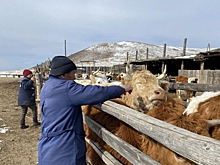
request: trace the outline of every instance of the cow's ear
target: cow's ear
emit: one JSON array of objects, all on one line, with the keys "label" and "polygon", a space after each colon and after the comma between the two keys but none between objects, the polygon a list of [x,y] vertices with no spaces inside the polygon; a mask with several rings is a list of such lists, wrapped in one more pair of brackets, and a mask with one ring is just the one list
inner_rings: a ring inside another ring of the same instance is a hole
[{"label": "cow's ear", "polygon": [[162,88],[167,92],[168,92],[170,84],[168,81],[163,81],[162,79],[159,83]]}]

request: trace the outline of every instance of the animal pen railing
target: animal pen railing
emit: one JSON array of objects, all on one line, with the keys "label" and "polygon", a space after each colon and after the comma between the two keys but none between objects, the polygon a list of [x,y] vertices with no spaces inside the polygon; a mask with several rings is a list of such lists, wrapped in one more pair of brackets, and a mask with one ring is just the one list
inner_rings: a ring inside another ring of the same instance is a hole
[{"label": "animal pen railing", "polygon": [[[220,165],[220,141],[207,137],[196,134],[162,121],[146,115],[124,106],[110,101],[106,101],[105,103],[100,106],[94,106],[105,112],[123,121],[128,124],[134,128],[138,131],[147,135],[182,156],[189,159],[198,164],[207,165]],[[160,164],[134,147],[129,144],[121,139],[115,136],[100,125],[88,117],[84,115],[84,123],[109,145],[113,148],[119,153],[133,164],[151,165]],[[106,164],[111,165],[116,164],[120,164],[117,160],[112,157],[107,151],[104,151],[97,147],[91,140],[87,139],[87,142],[93,146],[98,153],[102,158]]]},{"label": "animal pen railing", "polygon": [[115,65],[111,67],[103,66],[85,66],[79,67],[81,66],[77,66],[77,72],[80,73],[85,73],[90,74],[90,72],[95,71],[99,69],[101,70],[99,71],[108,71],[113,73],[118,74],[122,72],[125,72],[126,70],[124,65]]},{"label": "animal pen railing", "polygon": [[[96,105],[95,107],[113,116],[126,123],[138,131],[142,133],[147,135],[176,153],[198,164],[205,165],[220,165],[220,141],[207,137],[196,134],[184,129],[177,127],[173,125],[154,118],[141,113],[137,111],[111,101],[107,101],[100,105]],[[97,123],[87,116],[84,116],[84,123],[98,135],[102,139],[124,157],[133,164],[152,165],[160,164],[131,145],[119,138],[114,135]],[[172,89],[181,89],[197,91],[203,92],[206,91],[220,91],[220,85],[206,84],[195,84],[175,83],[171,83]],[[112,156],[108,152],[101,149],[95,143],[89,139],[85,140],[90,144],[103,160],[106,164],[110,165],[121,164]]]}]

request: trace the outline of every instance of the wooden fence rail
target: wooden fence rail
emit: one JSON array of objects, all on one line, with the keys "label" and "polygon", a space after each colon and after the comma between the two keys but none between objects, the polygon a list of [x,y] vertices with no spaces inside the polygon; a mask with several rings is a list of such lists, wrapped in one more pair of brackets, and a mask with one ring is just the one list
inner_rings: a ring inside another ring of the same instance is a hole
[{"label": "wooden fence rail", "polygon": [[[186,130],[164,122],[154,118],[146,115],[124,106],[107,100],[104,104],[95,107],[111,115],[112,115],[128,124],[134,128],[138,131],[143,133],[154,139],[160,143],[167,147],[173,151],[194,162],[198,164],[207,165],[220,165],[220,141],[207,137],[196,134]],[[101,127],[97,127],[97,125],[92,122],[86,117],[84,121],[93,131],[101,135],[100,137],[123,156],[134,164],[159,164],[144,154],[140,151],[138,151],[125,142],[121,142],[122,140],[117,137],[115,137]]]},{"label": "wooden fence rail", "polygon": [[217,85],[213,84],[206,84],[190,83],[170,83],[170,90],[187,90],[201,92],[210,91],[217,92],[215,91],[220,91],[220,85],[216,84]]}]

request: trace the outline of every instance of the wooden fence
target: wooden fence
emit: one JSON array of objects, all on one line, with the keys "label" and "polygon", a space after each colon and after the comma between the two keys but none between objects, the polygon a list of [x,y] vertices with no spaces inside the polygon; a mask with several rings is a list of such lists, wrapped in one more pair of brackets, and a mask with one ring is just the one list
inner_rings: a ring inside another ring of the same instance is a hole
[{"label": "wooden fence", "polygon": [[197,77],[198,79],[198,83],[203,84],[220,84],[220,70],[178,70],[178,75],[184,75],[190,77]]},{"label": "wooden fence", "polygon": [[[107,101],[103,103],[105,104],[94,106],[111,115],[112,115],[128,124],[134,128],[138,131],[143,133],[154,139],[160,143],[167,147],[173,151],[194,162],[198,164],[205,165],[220,165],[220,141],[193,133],[186,130],[164,122],[154,118],[146,115],[124,106],[110,101]],[[87,116],[84,116],[84,123],[89,127],[102,139],[119,153],[133,164],[150,165],[160,164],[151,158],[129,144],[121,139],[115,136]],[[116,160],[108,156],[110,154],[98,148],[95,143],[88,139],[87,140],[99,153],[99,154],[103,159],[106,164],[119,164]]]},{"label": "wooden fence", "polygon": [[10,74],[12,73],[6,74],[1,74],[0,72],[0,77],[7,77],[16,78],[20,78],[24,76],[20,74]]},{"label": "wooden fence", "polygon": [[107,72],[109,71],[113,73],[118,74],[122,72],[126,73],[124,72],[126,72],[125,67],[124,65],[114,65],[113,67],[101,66],[95,66],[87,67],[89,66],[85,67],[85,66],[83,67],[77,66],[77,72],[80,73],[84,73],[89,74],[93,71],[95,71],[99,69],[100,67],[100,71],[107,71]]}]

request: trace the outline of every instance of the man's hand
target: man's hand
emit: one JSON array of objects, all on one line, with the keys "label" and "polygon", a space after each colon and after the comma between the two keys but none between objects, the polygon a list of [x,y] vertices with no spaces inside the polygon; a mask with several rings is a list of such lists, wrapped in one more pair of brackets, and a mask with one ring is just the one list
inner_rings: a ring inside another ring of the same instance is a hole
[{"label": "man's hand", "polygon": [[121,85],[121,87],[125,89],[125,92],[129,92],[129,94],[132,90],[132,87],[125,85]]}]

